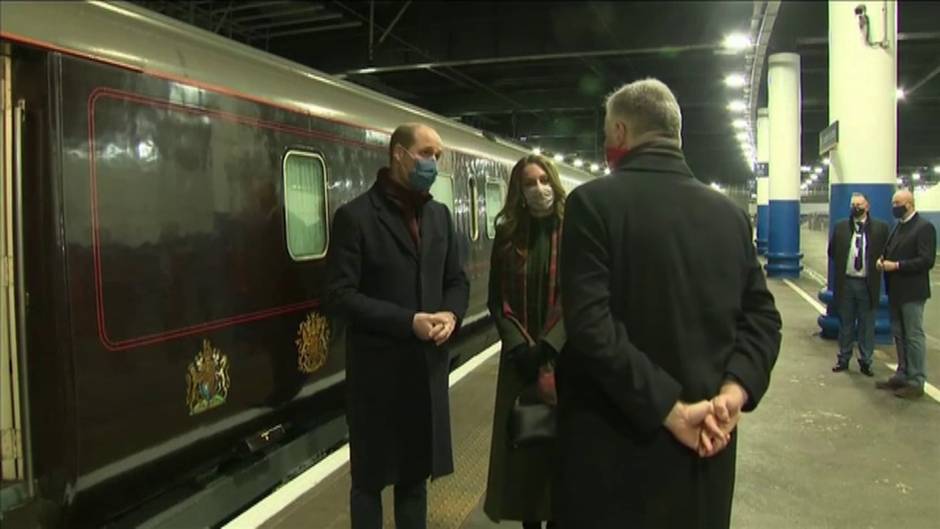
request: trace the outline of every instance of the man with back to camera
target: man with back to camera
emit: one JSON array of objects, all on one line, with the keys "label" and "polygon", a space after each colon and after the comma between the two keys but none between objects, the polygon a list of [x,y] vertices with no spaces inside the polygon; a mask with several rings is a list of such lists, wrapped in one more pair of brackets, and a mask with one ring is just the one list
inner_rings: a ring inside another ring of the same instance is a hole
[{"label": "man with back to camera", "polygon": [[895,341],[898,366],[894,375],[886,381],[876,383],[876,388],[890,390],[898,397],[912,399],[923,396],[926,377],[925,363],[926,347],[923,317],[926,301],[930,296],[930,280],[929,273],[935,264],[936,250],[936,227],[916,213],[914,199],[911,191],[901,190],[895,193],[892,200],[892,214],[898,221],[886,245],[883,258],[879,258],[876,265],[878,269],[884,271],[889,302],[892,331]]},{"label": "man with back to camera", "polygon": [[673,93],[660,81],[649,79],[625,85],[606,99],[605,144],[612,175],[577,186],[567,201],[563,236],[561,286],[568,341],[558,360],[559,485],[556,489],[559,526],[582,529],[637,528],[676,529],[729,527],[735,464],[735,427],[742,411],[753,410],[767,388],[780,345],[781,320],[758,262],[748,215],[725,196],[695,179],[681,151],[681,113]]},{"label": "man with back to camera", "polygon": [[401,124],[390,138],[389,167],[381,168],[371,189],[337,210],[333,221],[331,246],[327,258],[327,308],[347,322],[346,359],[347,414],[352,484],[350,495],[351,527],[355,529],[382,529],[381,490],[394,484],[395,522],[398,529],[424,529],[427,524],[427,500],[426,481],[453,472],[448,395],[449,354],[443,345],[457,330],[468,305],[469,285],[458,256],[456,233],[447,207],[430,199],[429,190],[437,175],[436,163],[442,152],[442,141],[435,130],[422,124]]},{"label": "man with back to camera", "polygon": [[860,371],[867,376],[875,376],[871,367],[874,349],[875,313],[880,299],[881,273],[876,268],[876,259],[882,255],[889,231],[888,224],[870,217],[870,205],[866,196],[860,193],[852,193],[850,218],[837,224],[830,239],[827,252],[835,267],[835,280],[832,297],[836,302],[840,324],[838,341],[839,350],[833,372],[847,371],[853,350],[853,342],[858,342]]}]

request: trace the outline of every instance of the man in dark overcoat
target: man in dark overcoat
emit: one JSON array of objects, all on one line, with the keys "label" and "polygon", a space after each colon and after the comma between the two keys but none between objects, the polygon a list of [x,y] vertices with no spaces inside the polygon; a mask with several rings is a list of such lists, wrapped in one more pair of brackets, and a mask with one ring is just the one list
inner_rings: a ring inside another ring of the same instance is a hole
[{"label": "man in dark overcoat", "polygon": [[889,231],[887,224],[870,216],[870,205],[866,196],[860,193],[854,193],[851,198],[851,215],[849,219],[837,223],[829,242],[827,253],[833,265],[833,299],[837,305],[840,324],[838,340],[839,350],[832,372],[848,371],[854,343],[858,343],[859,353],[858,360],[860,371],[867,376],[874,376],[871,366],[875,339],[875,315],[880,298],[882,272],[876,269],[876,259],[883,254]]},{"label": "man in dark overcoat", "polygon": [[332,224],[332,238],[327,259],[328,278],[327,309],[346,322],[346,378],[351,474],[350,510],[353,529],[382,529],[381,489],[394,484],[396,526],[401,529],[426,528],[427,506],[426,480],[453,472],[448,395],[449,355],[444,345],[458,328],[468,305],[469,285],[458,255],[457,235],[448,208],[432,199],[428,191],[437,175],[436,163],[442,152],[442,141],[434,129],[417,123],[399,126],[390,138],[390,166],[380,169],[372,189],[338,209]]},{"label": "man in dark overcoat", "polygon": [[[668,86],[648,78],[624,86],[606,99],[605,142],[611,175],[579,186],[568,197],[563,235],[561,288],[568,341],[558,360],[560,474],[555,499],[561,528],[715,529],[729,527],[735,470],[735,427],[742,411],[753,410],[765,392],[780,346],[781,320],[758,262],[748,214],[724,195],[695,179],[681,151],[681,113]],[[725,437],[714,434],[716,421]]]}]

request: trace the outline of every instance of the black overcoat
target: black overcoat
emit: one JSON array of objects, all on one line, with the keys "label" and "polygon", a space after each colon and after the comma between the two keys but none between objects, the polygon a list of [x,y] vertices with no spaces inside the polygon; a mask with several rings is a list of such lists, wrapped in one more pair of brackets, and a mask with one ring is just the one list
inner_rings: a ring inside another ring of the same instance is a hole
[{"label": "black overcoat", "polygon": [[416,339],[411,326],[416,312],[452,311],[458,318],[458,328],[468,306],[469,284],[458,256],[457,236],[447,207],[432,200],[422,206],[420,225],[420,251],[415,246],[399,210],[376,184],[367,192],[337,210],[333,222],[328,261],[327,309],[346,322],[346,361],[347,421],[349,426],[352,484],[371,491],[395,483],[410,483],[430,476],[437,477],[453,472],[448,393],[449,355],[446,348]]},{"label": "black overcoat", "polygon": [[678,398],[689,403],[713,397],[727,378],[737,378],[750,394],[748,409],[753,409],[767,388],[780,345],[781,320],[757,260],[748,214],[720,193],[694,179],[677,145],[670,148],[641,148],[624,157],[611,176],[594,180],[575,189],[567,200],[562,253],[562,298],[568,338],[558,365],[560,482],[554,499],[561,527],[594,528],[692,529],[729,527],[734,478],[736,437],[722,453],[705,461],[679,443],[661,424]]},{"label": "black overcoat", "polygon": [[[882,256],[889,233],[888,224],[870,217],[864,228],[868,240],[867,249],[865,254],[867,269],[866,281],[869,293],[870,309],[876,309],[879,303],[882,274],[875,266],[877,259]],[[834,267],[833,298],[838,306],[840,302],[846,279],[846,268],[850,250],[850,245],[854,234],[853,219],[846,219],[836,224],[828,245],[827,253]]]},{"label": "black overcoat", "polygon": [[932,223],[915,213],[907,223],[897,223],[885,248],[884,256],[886,260],[897,261],[900,266],[899,270],[885,274],[886,280],[886,288],[890,304],[897,307],[910,302],[920,302],[929,299],[931,294],[929,273],[935,264],[936,256],[936,230]]}]

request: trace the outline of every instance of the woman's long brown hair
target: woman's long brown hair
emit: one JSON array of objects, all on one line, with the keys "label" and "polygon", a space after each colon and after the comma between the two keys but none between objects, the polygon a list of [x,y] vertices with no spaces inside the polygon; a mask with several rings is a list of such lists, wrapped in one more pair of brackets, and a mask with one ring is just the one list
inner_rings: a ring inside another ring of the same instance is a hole
[{"label": "woman's long brown hair", "polygon": [[563,218],[566,193],[562,185],[558,171],[552,161],[542,156],[533,154],[524,157],[517,162],[511,172],[506,201],[503,208],[495,218],[496,230],[495,246],[501,257],[506,258],[514,252],[522,253],[527,242],[527,238],[531,216],[527,210],[522,188],[525,168],[531,164],[537,165],[546,173],[549,183],[554,193],[553,214],[560,222]]}]

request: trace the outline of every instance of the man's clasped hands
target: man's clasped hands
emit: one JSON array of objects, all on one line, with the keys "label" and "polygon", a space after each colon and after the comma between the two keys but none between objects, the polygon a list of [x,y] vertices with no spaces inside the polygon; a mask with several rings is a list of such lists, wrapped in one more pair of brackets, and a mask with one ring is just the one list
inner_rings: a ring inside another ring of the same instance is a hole
[{"label": "man's clasped hands", "polygon": [[730,442],[732,433],[740,420],[742,410],[748,399],[747,391],[737,382],[729,381],[724,383],[718,395],[710,400],[704,400],[694,403],[677,402],[664,421],[664,425],[676,439],[702,457],[711,457],[723,450]]}]

